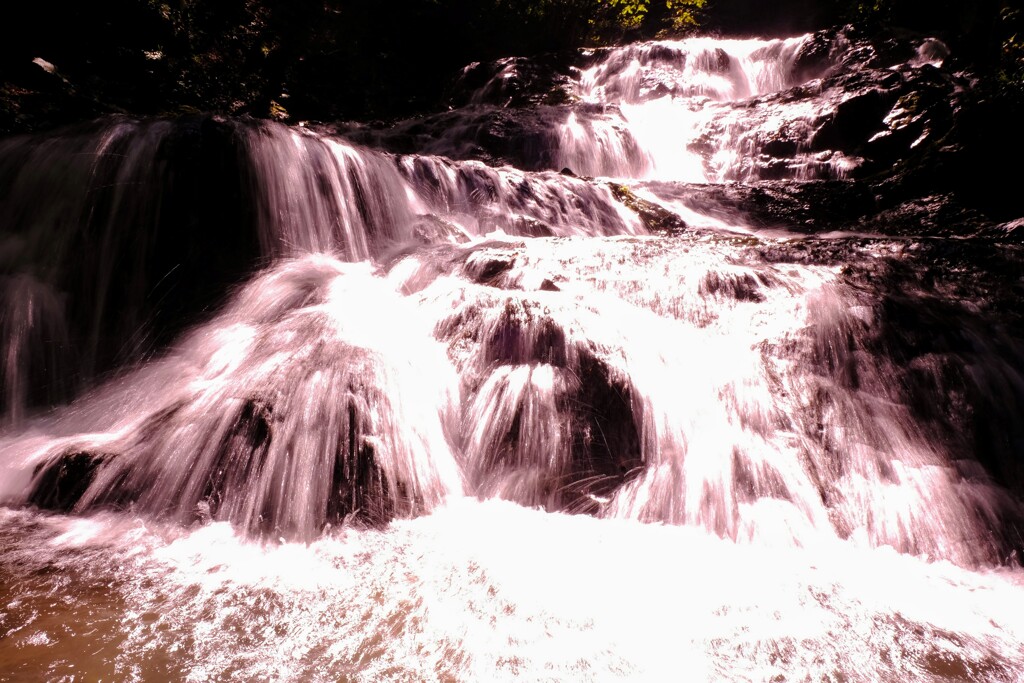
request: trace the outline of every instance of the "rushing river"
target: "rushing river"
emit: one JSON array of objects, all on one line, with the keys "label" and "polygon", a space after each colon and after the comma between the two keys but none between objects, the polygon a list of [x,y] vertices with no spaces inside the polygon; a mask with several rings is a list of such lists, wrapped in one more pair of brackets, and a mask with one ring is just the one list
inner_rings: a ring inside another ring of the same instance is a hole
[{"label": "rushing river", "polygon": [[[775,40],[692,39],[581,52],[575,65],[545,75],[527,59],[466,67],[462,101],[451,111],[378,129],[354,125],[315,129],[238,119],[109,120],[49,134],[0,141],[0,502],[0,681],[159,680],[1024,681],[1024,467],[1024,347],[1012,301],[1024,259],[1010,223],[948,238],[928,233],[946,205],[933,197],[895,213],[862,211],[863,180],[895,149],[911,150],[937,132],[917,106],[926,92],[960,92],[968,86],[943,69],[947,49],[932,39],[883,53],[839,34]],[[856,224],[797,219],[819,211],[862,216]]]}]

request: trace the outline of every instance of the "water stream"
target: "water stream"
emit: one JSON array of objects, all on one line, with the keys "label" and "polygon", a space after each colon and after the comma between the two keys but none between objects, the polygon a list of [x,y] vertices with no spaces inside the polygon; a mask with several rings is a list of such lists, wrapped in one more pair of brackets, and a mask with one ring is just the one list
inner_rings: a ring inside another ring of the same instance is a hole
[{"label": "water stream", "polygon": [[[869,166],[831,126],[847,117],[857,79],[937,79],[946,52],[931,40],[890,64],[839,36],[823,54],[810,35],[784,40],[690,39],[584,52],[560,81],[564,101],[512,105],[524,60],[504,60],[459,109],[381,129],[333,130],[213,117],[148,121],[120,119],[0,143],[0,632],[0,680],[522,680],[1021,681],[1024,668],[1024,467],[1024,345],[980,256],[1019,265],[1024,259],[1014,243],[961,239],[967,257],[950,256],[947,241],[879,230],[880,219],[840,233],[749,215],[748,198],[767,204],[819,186],[855,192],[857,174]],[[883,129],[860,131],[875,145],[930,133],[896,96],[886,104]],[[519,143],[495,155],[494,120]]]}]

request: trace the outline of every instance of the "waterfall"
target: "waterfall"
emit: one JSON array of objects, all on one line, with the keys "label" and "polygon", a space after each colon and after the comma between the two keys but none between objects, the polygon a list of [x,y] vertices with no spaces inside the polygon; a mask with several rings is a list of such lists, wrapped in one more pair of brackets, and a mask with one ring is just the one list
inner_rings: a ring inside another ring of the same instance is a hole
[{"label": "waterfall", "polygon": [[[742,162],[758,153],[757,131],[749,129],[750,116],[737,117],[729,104],[780,91],[797,84],[793,64],[807,37],[772,41],[711,40],[704,38],[631,45],[624,48],[604,50],[594,55],[595,64],[579,73],[576,96],[598,107],[600,114],[584,124],[571,112],[560,135],[561,162],[583,174],[637,178],[646,177],[697,182],[748,179],[755,173]],[[786,111],[785,120],[792,125],[810,112]]]},{"label": "waterfall", "polygon": [[[23,582],[27,598],[0,588],[12,620],[30,631],[32,606],[55,589],[45,568],[61,557],[89,580],[107,576],[127,617],[81,646],[111,647],[110,670],[139,677],[353,678],[655,678],[692,670],[698,679],[797,678],[1015,680],[1024,664],[1020,554],[1024,525],[1024,340],[998,286],[1021,258],[1003,240],[926,238],[892,227],[860,180],[890,153],[936,133],[902,89],[961,87],[943,68],[946,46],[931,38],[897,59],[854,43],[844,34],[768,40],[694,38],[584,51],[536,98],[520,97],[529,60],[502,60],[459,108],[384,128],[301,126],[214,116],[145,120],[119,118],[0,142],[0,539],[0,578]],[[181,646],[183,663],[167,665],[146,658]],[[830,213],[849,214],[860,223],[816,224]],[[671,616],[682,646],[656,629]]]}]

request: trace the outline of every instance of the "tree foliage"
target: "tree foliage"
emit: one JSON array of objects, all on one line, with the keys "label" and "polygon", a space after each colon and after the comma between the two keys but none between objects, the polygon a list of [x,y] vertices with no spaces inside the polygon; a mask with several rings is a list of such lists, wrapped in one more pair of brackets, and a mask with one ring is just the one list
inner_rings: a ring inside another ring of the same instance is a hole
[{"label": "tree foliage", "polygon": [[1000,25],[1002,41],[1000,47],[1000,77],[1003,83],[1024,92],[1024,12],[1019,8],[1007,6],[1001,9],[1000,18]]},{"label": "tree foliage", "polygon": [[707,0],[666,0],[666,7],[670,12],[671,30],[675,32],[688,32],[697,30],[700,26],[705,11],[707,7]]},{"label": "tree foliage", "polygon": [[613,18],[620,27],[627,30],[634,30],[644,28],[658,30],[661,34],[686,32],[696,29],[699,25],[699,18],[707,4],[707,0],[633,0],[602,0],[612,11]]}]

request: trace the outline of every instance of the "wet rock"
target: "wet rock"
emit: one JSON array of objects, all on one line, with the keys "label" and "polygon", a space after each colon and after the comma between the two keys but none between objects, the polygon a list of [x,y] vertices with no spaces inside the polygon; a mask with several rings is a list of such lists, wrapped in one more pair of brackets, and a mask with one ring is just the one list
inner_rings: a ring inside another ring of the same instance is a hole
[{"label": "wet rock", "polygon": [[728,73],[732,65],[731,58],[725,50],[719,47],[713,50],[700,53],[697,57],[697,66],[700,70],[712,73]]},{"label": "wet rock", "polygon": [[476,105],[485,104],[503,107],[520,107],[563,104],[570,99],[572,53],[559,54],[546,54],[530,58],[518,57],[505,58],[494,62],[474,63],[465,68],[449,89],[447,100],[450,106],[459,107],[471,104]]},{"label": "wet rock", "polygon": [[[992,532],[972,542],[977,561],[1001,563],[1018,544],[1024,525],[1024,507],[1000,489],[987,488],[994,481],[1014,492],[1022,489],[1024,469],[1015,453],[1024,443],[1024,430],[1015,416],[1024,404],[1024,388],[1019,369],[1024,361],[1021,313],[1009,313],[1020,295],[1006,290],[1006,281],[1021,274],[1019,255],[986,239],[891,241],[877,239],[844,239],[840,245],[810,239],[797,248],[779,249],[767,245],[757,248],[757,257],[776,263],[794,262],[842,265],[842,282],[861,305],[849,308],[811,307],[811,340],[802,357],[801,366],[821,378],[806,400],[806,411],[796,419],[824,456],[817,466],[828,472],[824,482],[851,465],[828,426],[831,413],[842,412],[849,429],[860,430],[858,440],[871,450],[886,454],[896,448],[905,450],[908,463],[937,456],[953,486],[985,489],[985,500],[967,503],[966,510]],[[893,431],[872,425],[876,408],[901,425],[915,425],[897,447],[890,443]],[[881,481],[896,481],[900,475],[881,459],[871,457]],[[826,485],[822,489],[823,500],[830,506],[843,495]],[[846,526],[838,525],[840,534],[849,533]]]},{"label": "wet rock", "polygon": [[569,347],[565,331],[561,325],[536,307],[509,299],[495,322],[488,329],[488,335],[483,340],[483,348],[487,364],[522,364],[541,363],[559,368],[563,368],[571,364],[573,349]]},{"label": "wet rock", "polygon": [[428,245],[447,242],[458,242],[465,239],[465,235],[459,227],[451,222],[434,215],[428,214],[418,216],[412,231],[422,245]]},{"label": "wet rock", "polygon": [[[752,100],[750,111],[743,115],[751,127],[744,141],[753,152],[744,168],[728,177],[736,180],[847,177],[865,178],[878,174],[889,174],[899,163],[920,155],[923,145],[939,141],[952,127],[954,115],[969,85],[964,77],[939,68],[918,56],[921,38],[884,36],[869,39],[846,30],[819,32],[806,42],[794,61],[794,78],[800,85]],[[793,128],[797,121],[787,120],[782,125],[768,114],[798,102],[814,102],[817,111],[800,119],[801,128]]]},{"label": "wet rock", "polygon": [[687,226],[684,220],[676,214],[637,196],[627,186],[617,183],[607,183],[614,197],[626,207],[637,213],[645,227],[652,233],[669,235],[678,233],[686,230]]},{"label": "wet rock", "polygon": [[750,273],[736,274],[728,274],[712,271],[702,279],[698,291],[702,297],[725,296],[740,301],[760,302],[764,300],[764,296],[760,290],[762,285],[756,277]]},{"label": "wet rock", "polygon": [[490,258],[486,259],[474,259],[469,261],[464,269],[464,271],[472,280],[481,284],[503,284],[503,275],[512,269],[515,263],[514,258]]},{"label": "wet rock", "polygon": [[888,112],[892,104],[892,96],[882,90],[872,89],[853,96],[840,103],[832,116],[826,119],[818,129],[811,141],[811,150],[856,150],[870,135],[882,129],[883,125],[882,120]]},{"label": "wet rock", "polygon": [[611,370],[606,363],[586,352],[580,355],[580,385],[578,394],[570,397],[572,415],[572,454],[573,470],[563,485],[563,507],[575,513],[599,514],[603,507],[602,501],[642,471],[640,438],[637,426],[639,422],[630,385]]},{"label": "wet rock", "polygon": [[364,126],[330,129],[356,143],[382,149],[397,154],[434,154],[462,160],[474,159],[493,165],[512,165],[525,170],[557,169],[555,154],[557,150],[554,127],[555,122],[563,120],[566,113],[559,107],[517,108],[499,108],[483,105],[400,122],[394,125]]},{"label": "wet rock", "polygon": [[918,171],[924,178],[931,178],[957,190],[965,202],[1000,221],[1016,219],[1024,215],[1024,197],[1015,174],[1005,172],[1003,161],[1024,158],[1024,128],[1019,124],[1024,118],[1024,90],[979,88],[970,91],[958,101],[948,135],[936,141],[930,158],[922,159],[921,166],[931,165]]},{"label": "wet rock", "polygon": [[777,134],[772,136],[760,145],[760,151],[764,154],[770,157],[792,157],[796,155],[801,147],[802,139],[791,137],[785,137],[781,134]]},{"label": "wet rock", "polygon": [[256,474],[266,466],[266,456],[273,437],[273,405],[264,399],[252,397],[243,402],[241,409],[217,450],[216,458],[209,472],[201,499],[213,519],[230,518],[230,510],[221,511],[221,507],[226,498],[236,496]]},{"label": "wet rock", "polygon": [[[551,376],[553,383],[538,379],[539,386],[527,389],[516,402],[498,409],[512,412],[487,423],[487,437],[469,465],[470,480],[477,495],[499,497],[529,506],[539,506],[547,510],[599,515],[615,490],[642,470],[640,441],[629,382],[615,375],[606,363],[582,346],[576,346],[570,354],[575,360],[572,366],[529,365],[531,375]],[[525,365],[501,365],[505,359],[494,357],[496,375],[521,373]]]},{"label": "wet rock", "polygon": [[658,196],[670,200],[678,200],[694,210],[727,222],[750,226],[756,229],[782,229],[810,234],[859,228],[858,221],[878,210],[876,199],[870,188],[855,182],[818,180],[802,182],[767,181],[754,183],[696,184],[674,183],[649,183],[644,186]]},{"label": "wet rock", "polygon": [[1020,238],[1024,238],[1024,218],[1020,218],[1015,220],[1007,222],[997,226],[997,230],[1012,239],[1024,241]]},{"label": "wet rock", "polygon": [[[59,343],[76,351],[81,385],[119,365],[164,347],[201,313],[224,300],[226,287],[243,279],[258,259],[257,235],[250,206],[246,176],[250,172],[236,138],[234,123],[206,116],[145,122],[117,118],[37,136],[6,140],[0,166],[0,192],[5,230],[23,237],[17,260],[0,264],[8,272],[46,273],[45,284],[59,297],[66,312],[66,337],[43,340],[42,354]],[[52,363],[39,386],[56,386],[67,380],[53,374],[58,368]],[[8,196],[5,189],[16,187],[19,192]],[[45,215],[31,207],[48,206]],[[97,153],[98,140],[104,140],[101,153]]]},{"label": "wet rock", "polygon": [[797,83],[820,77],[829,71],[833,66],[835,59],[835,52],[840,45],[836,45],[842,38],[834,30],[822,30],[814,33],[801,47],[794,60],[793,69]]},{"label": "wet rock", "polygon": [[26,502],[43,509],[64,512],[70,512],[83,496],[95,477],[96,472],[102,463],[112,456],[108,454],[95,453],[84,451],[68,451],[57,455],[36,467]]},{"label": "wet rock", "polygon": [[890,235],[945,237],[965,237],[977,235],[987,231],[992,223],[984,215],[958,201],[956,197],[950,194],[937,194],[912,199],[880,210],[873,214],[864,216],[859,222],[860,227],[865,230]]},{"label": "wet rock", "polygon": [[[347,411],[347,421],[341,426],[347,436],[335,454],[333,472],[325,519],[327,524],[350,523],[354,521],[366,525],[381,527],[404,511],[406,502],[411,500],[411,493],[405,482],[397,481],[390,484],[375,455],[372,438],[367,438],[371,429],[369,422],[355,403],[349,403]],[[413,506],[420,504],[414,501]]]}]

